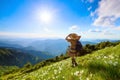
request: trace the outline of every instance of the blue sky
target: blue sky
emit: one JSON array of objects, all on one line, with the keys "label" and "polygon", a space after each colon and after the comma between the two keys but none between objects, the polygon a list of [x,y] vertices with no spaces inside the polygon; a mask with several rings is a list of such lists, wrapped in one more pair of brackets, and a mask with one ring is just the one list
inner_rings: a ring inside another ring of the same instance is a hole
[{"label": "blue sky", "polygon": [[70,33],[76,33],[82,36],[82,38],[87,39],[120,39],[120,10],[119,12],[120,7],[119,2],[120,4],[120,0],[73,0],[0,0],[0,37],[12,37],[19,38],[17,37],[24,38],[64,38]]}]

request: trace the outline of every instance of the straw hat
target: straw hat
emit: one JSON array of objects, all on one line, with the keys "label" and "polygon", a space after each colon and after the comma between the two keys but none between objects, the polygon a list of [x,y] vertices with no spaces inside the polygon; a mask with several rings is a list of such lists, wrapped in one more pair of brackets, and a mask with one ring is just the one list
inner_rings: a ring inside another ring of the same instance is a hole
[{"label": "straw hat", "polygon": [[69,38],[74,40],[78,40],[82,37],[80,36],[75,33],[71,33],[70,35],[69,33]]}]

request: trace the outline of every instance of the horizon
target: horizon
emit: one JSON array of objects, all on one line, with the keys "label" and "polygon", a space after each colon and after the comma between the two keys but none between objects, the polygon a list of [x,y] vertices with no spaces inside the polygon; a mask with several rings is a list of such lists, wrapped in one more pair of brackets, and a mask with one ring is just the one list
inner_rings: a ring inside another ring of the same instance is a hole
[{"label": "horizon", "polygon": [[[15,41],[27,40],[25,41],[29,40],[36,41],[39,40],[37,41],[42,40],[65,40],[66,42],[65,38],[51,38],[53,37],[49,38],[25,38],[17,37],[19,38],[13,37],[6,37],[4,38],[0,38],[0,40],[5,40],[12,41],[10,40]],[[92,42],[96,40],[103,41],[119,41],[119,39],[104,39],[100,38],[102,39],[98,38],[99,39],[95,38],[97,39],[89,38],[85,39],[87,38],[82,38],[78,41],[91,41]]]},{"label": "horizon", "polygon": [[114,1],[116,0],[70,0],[72,1],[66,0],[51,0],[53,1],[47,0],[9,0],[0,0],[0,39],[11,38],[17,39],[21,38],[26,39],[35,39],[39,38],[56,39],[63,39],[70,33],[77,33],[77,34],[82,36],[81,38],[82,40],[86,39],[103,39],[116,40],[120,40],[120,10],[119,12],[120,7],[119,2],[120,4],[120,0]]}]

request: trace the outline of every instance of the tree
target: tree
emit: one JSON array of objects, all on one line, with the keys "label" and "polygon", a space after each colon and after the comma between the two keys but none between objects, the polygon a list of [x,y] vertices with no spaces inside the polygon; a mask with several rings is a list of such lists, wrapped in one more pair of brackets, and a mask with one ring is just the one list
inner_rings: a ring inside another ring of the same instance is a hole
[{"label": "tree", "polygon": [[28,68],[32,67],[32,64],[29,62],[23,66],[26,68]]}]

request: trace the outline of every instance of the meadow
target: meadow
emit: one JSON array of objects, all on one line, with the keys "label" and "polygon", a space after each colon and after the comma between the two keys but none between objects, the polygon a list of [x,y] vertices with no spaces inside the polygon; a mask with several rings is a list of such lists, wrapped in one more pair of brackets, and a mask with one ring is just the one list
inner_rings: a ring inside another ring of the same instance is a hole
[{"label": "meadow", "polygon": [[114,47],[112,45],[111,47],[107,47],[104,49],[98,50],[86,55],[81,57],[77,57],[76,62],[77,60],[78,66],[76,67],[71,67],[71,60],[70,58],[63,60],[62,61],[53,63],[49,65],[43,67],[31,72],[24,73],[24,74],[20,72],[13,73],[3,76],[2,77],[3,80],[120,80],[120,44]]}]

